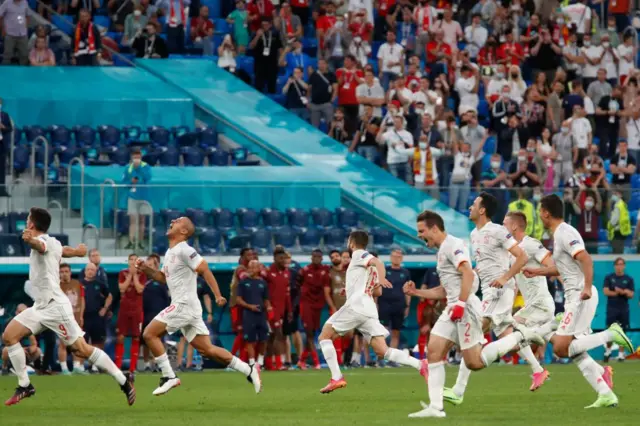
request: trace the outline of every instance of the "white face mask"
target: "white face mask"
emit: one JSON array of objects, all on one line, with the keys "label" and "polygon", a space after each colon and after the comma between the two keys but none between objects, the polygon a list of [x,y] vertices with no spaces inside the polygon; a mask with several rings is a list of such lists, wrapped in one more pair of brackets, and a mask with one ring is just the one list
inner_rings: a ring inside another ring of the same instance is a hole
[{"label": "white face mask", "polygon": [[419,142],[419,146],[420,150],[426,150],[428,145],[428,143],[426,142]]},{"label": "white face mask", "polygon": [[517,157],[519,162],[525,162],[526,160],[526,156],[519,156]]},{"label": "white face mask", "polygon": [[610,42],[603,42],[602,45],[605,49],[608,49],[610,46]]},{"label": "white face mask", "polygon": [[416,114],[421,115],[424,113],[424,108],[416,108],[415,111]]},{"label": "white face mask", "polygon": [[533,200],[537,202],[541,200],[542,196],[541,194],[537,193],[535,194],[533,194]]},{"label": "white face mask", "polygon": [[141,159],[137,158],[136,158],[132,160],[133,165],[138,166],[140,165],[141,161]]},{"label": "white face mask", "polygon": [[496,170],[500,168],[501,162],[499,161],[491,161],[491,165],[492,169],[496,169]]},{"label": "white face mask", "polygon": [[585,201],[585,209],[587,210],[591,210],[594,206],[594,202],[590,200],[586,200],[588,201]]},{"label": "white face mask", "polygon": [[608,29],[610,31],[615,31],[617,30],[615,26],[609,26]]},{"label": "white face mask", "polygon": [[567,134],[569,132],[569,128],[567,127],[563,127],[562,126],[561,131],[563,134]]},{"label": "white face mask", "polygon": [[135,10],[134,12],[134,16],[138,17],[141,16],[142,12],[139,10]]},{"label": "white face mask", "polygon": [[613,203],[617,203],[619,201],[619,197],[616,195],[612,195],[611,198],[611,202]]},{"label": "white face mask", "polygon": [[583,45],[586,47],[590,47],[591,43],[590,41],[586,40],[583,43]]},{"label": "white face mask", "polygon": [[338,29],[341,29],[343,26],[343,21],[338,21],[335,23],[335,27]]}]

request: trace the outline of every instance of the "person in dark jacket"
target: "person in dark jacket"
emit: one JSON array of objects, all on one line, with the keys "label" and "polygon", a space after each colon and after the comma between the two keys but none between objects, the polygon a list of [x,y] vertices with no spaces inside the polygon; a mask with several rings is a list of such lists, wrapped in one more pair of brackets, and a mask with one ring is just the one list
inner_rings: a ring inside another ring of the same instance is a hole
[{"label": "person in dark jacket", "polygon": [[137,58],[168,58],[168,49],[164,39],[156,35],[156,26],[152,23],[148,23],[145,27],[144,31],[134,39],[132,46]]},{"label": "person in dark jacket", "polygon": [[515,114],[508,119],[508,125],[498,134],[497,153],[500,154],[506,165],[512,161],[513,153],[517,153],[522,148],[526,148],[529,135],[527,128],[520,124],[520,120]]}]

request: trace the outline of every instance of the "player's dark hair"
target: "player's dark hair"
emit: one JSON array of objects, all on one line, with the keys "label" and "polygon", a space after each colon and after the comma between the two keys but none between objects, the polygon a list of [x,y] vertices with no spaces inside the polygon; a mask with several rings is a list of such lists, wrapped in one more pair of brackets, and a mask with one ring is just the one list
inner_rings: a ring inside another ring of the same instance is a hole
[{"label": "player's dark hair", "polygon": [[519,226],[523,229],[526,229],[527,225],[527,219],[525,214],[519,211],[509,211],[506,216],[517,221]]},{"label": "player's dark hair", "polygon": [[349,236],[349,240],[353,242],[358,248],[363,248],[363,249],[367,247],[369,241],[369,237],[367,232],[363,230],[356,230],[351,232]]},{"label": "player's dark hair", "polygon": [[51,222],[51,216],[49,212],[45,209],[36,207],[32,207],[30,210],[30,220],[34,225],[36,230],[42,232],[47,232],[50,226]]},{"label": "player's dark hair", "polygon": [[71,269],[69,264],[67,263],[62,263],[59,265],[59,269],[61,269],[66,268]]},{"label": "player's dark hair", "polygon": [[134,253],[130,253],[128,256],[128,260],[132,258],[132,257],[136,257],[137,259],[138,255]]},{"label": "player's dark hair", "polygon": [[548,212],[553,218],[560,219],[564,218],[564,207],[562,199],[558,195],[554,194],[550,194],[543,197],[540,202],[540,207]]},{"label": "player's dark hair", "polygon": [[622,261],[623,264],[627,264],[626,263],[625,259],[621,257],[617,257],[614,261],[614,265],[617,265],[618,262]]},{"label": "player's dark hair", "polygon": [[273,255],[274,257],[279,255],[286,254],[286,252],[285,248],[281,245],[275,245]]},{"label": "player's dark hair", "polygon": [[350,257],[351,255],[350,251],[345,249],[346,250],[342,250],[341,255],[345,253],[349,254]]},{"label": "player's dark hair", "polygon": [[336,254],[341,255],[340,251],[333,249],[335,250],[331,250],[329,254],[330,256],[334,254],[334,253],[338,253]]},{"label": "player's dark hair", "polygon": [[481,192],[478,196],[481,200],[480,207],[485,209],[485,216],[488,218],[492,218],[495,214],[497,212],[498,204],[496,197],[486,192]]},{"label": "player's dark hair", "polygon": [[252,249],[248,247],[243,247],[245,248],[242,248],[240,252],[240,256],[241,258],[244,257],[247,252],[252,250]]},{"label": "player's dark hair", "polygon": [[312,254],[318,254],[323,255],[323,253],[321,249],[317,248],[312,251]]},{"label": "player's dark hair", "polygon": [[436,225],[441,231],[445,232],[445,227],[444,222],[441,216],[437,213],[433,211],[429,210],[425,210],[417,216],[417,222],[424,222],[427,227],[430,228]]},{"label": "player's dark hair", "polygon": [[159,263],[160,261],[160,257],[157,253],[153,253],[151,254],[146,258],[149,259],[154,259],[158,261]]}]

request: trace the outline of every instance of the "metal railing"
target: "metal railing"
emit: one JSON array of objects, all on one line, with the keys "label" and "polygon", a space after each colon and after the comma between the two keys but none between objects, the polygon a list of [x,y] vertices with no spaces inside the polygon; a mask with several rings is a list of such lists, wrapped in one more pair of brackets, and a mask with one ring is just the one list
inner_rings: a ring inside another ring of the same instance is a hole
[{"label": "metal railing", "polygon": [[104,232],[104,217],[105,213],[104,208],[104,195],[105,185],[110,185],[116,191],[115,195],[114,204],[114,209],[116,212],[114,220],[114,235],[117,230],[117,187],[115,181],[112,179],[106,178],[100,185],[100,213],[99,230],[101,234]]},{"label": "metal railing", "polygon": [[[93,248],[100,250],[100,232],[96,226],[92,224],[88,224],[83,227],[82,237],[82,241],[86,244],[87,240],[87,234],[89,231],[93,231],[95,235],[95,244]],[[87,246],[89,246],[88,243]]]},{"label": "metal railing", "polygon": [[[20,184],[26,184],[28,187],[29,183],[25,180],[20,178],[17,178],[12,181],[8,188],[11,189],[8,191],[10,196],[9,199],[9,211],[13,211],[14,209],[14,200],[17,198],[13,196],[14,194],[15,188]],[[24,203],[24,198],[23,201]]]},{"label": "metal railing", "polygon": [[47,206],[47,207],[50,211],[54,208],[58,209],[60,219],[59,234],[63,234],[64,226],[63,224],[64,220],[64,210],[62,205],[59,201],[55,200],[50,200]]},{"label": "metal railing", "polygon": [[71,194],[72,192],[71,175],[72,168],[75,163],[79,164],[81,168],[80,185],[80,189],[81,193],[80,198],[80,214],[82,223],[84,224],[84,209],[85,171],[84,160],[80,157],[74,157],[69,163],[67,170],[67,208],[70,213],[71,211]]},{"label": "metal railing", "polygon": [[43,182],[45,198],[47,198],[48,194],[48,181],[49,159],[49,141],[43,136],[38,136],[32,141],[31,148],[31,155],[32,167],[31,174],[32,182],[35,183],[36,169],[36,151],[39,141],[44,147]]},{"label": "metal railing", "polygon": [[10,123],[13,130],[11,133],[10,144],[10,159],[9,174],[12,180],[13,180],[14,174],[14,160],[15,138],[15,124],[12,118],[9,116]]},{"label": "metal railing", "polygon": [[136,219],[138,222],[136,225],[136,242],[140,243],[141,239],[145,236],[140,234],[140,228],[139,224],[144,221],[144,217],[141,218],[143,210],[147,210],[150,217],[149,222],[149,226],[147,230],[148,234],[148,243],[147,254],[150,254],[152,252],[153,242],[153,209],[150,203],[141,199],[137,206],[137,214]]}]

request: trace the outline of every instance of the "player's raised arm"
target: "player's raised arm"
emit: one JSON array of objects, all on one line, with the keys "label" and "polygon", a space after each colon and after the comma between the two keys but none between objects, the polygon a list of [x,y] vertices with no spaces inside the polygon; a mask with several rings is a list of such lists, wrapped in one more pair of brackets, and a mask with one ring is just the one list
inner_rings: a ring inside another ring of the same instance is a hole
[{"label": "player's raised arm", "polygon": [[25,229],[22,234],[23,241],[33,249],[37,251],[41,254],[44,254],[46,251],[46,243],[42,240],[35,236],[33,232],[29,229]]},{"label": "player's raised arm", "polygon": [[512,246],[508,251],[513,255],[515,259],[510,268],[506,273],[499,278],[494,281],[491,285],[493,287],[502,287],[512,278],[521,271],[526,264],[528,260],[528,256],[524,250],[517,244]]},{"label": "player's raised arm", "polygon": [[416,289],[414,281],[408,281],[403,285],[403,290],[406,295],[416,297],[433,300],[438,300],[446,298],[446,293],[445,289],[441,285],[437,287],[430,289]]},{"label": "player's raised arm", "polygon": [[393,287],[391,283],[386,279],[386,269],[383,263],[376,257],[372,257],[368,262],[367,266],[375,266],[378,276],[379,283],[382,287],[389,288]]},{"label": "player's raised arm", "polygon": [[163,284],[167,283],[165,274],[159,270],[155,270],[151,268],[146,264],[142,258],[138,258],[136,261],[136,268],[141,271],[150,279]]},{"label": "player's raised arm", "polygon": [[209,286],[215,297],[216,303],[219,306],[224,306],[227,302],[225,298],[222,296],[216,279],[208,266],[207,262],[203,259],[202,261],[196,269],[196,272],[203,277],[208,286]]},{"label": "player's raised arm", "polygon": [[86,256],[87,252],[87,246],[84,244],[80,244],[74,248],[69,246],[63,246],[62,251],[62,257],[66,258],[75,257],[82,257]]},{"label": "player's raised arm", "polygon": [[592,287],[593,283],[593,261],[591,255],[584,250],[583,250],[575,255],[575,259],[580,263],[581,268],[584,275],[584,288],[581,295],[581,299],[584,300],[591,298]]}]

